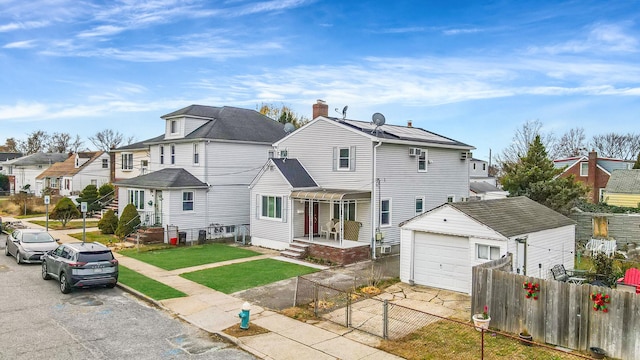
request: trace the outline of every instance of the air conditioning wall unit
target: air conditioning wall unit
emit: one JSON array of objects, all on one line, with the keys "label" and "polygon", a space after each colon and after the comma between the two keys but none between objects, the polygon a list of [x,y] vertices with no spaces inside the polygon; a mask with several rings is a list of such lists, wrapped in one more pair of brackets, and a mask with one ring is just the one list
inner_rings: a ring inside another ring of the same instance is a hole
[{"label": "air conditioning wall unit", "polygon": [[381,254],[390,254],[391,252],[391,246],[389,245],[382,245],[380,249]]},{"label": "air conditioning wall unit", "polygon": [[460,153],[460,160],[466,160],[471,158],[473,153],[464,151]]},{"label": "air conditioning wall unit", "polygon": [[416,148],[409,148],[409,156],[414,157],[418,155],[417,153],[416,155],[416,150],[420,150]]}]

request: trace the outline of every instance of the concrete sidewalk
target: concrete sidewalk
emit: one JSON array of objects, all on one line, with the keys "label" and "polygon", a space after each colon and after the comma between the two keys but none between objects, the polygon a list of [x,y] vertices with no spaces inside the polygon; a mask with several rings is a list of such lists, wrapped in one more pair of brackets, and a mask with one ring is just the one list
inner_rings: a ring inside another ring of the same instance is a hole
[{"label": "concrete sidewalk", "polygon": [[[271,331],[265,334],[236,338],[221,332],[225,329],[238,324],[240,320],[238,316],[244,300],[219,292],[178,276],[183,273],[209,267],[222,266],[223,264],[211,264],[191,268],[168,271],[116,253],[116,259],[124,266],[185,293],[187,297],[155,301],[119,283],[118,286],[147,300],[172,313],[186,321],[206,331],[217,334],[232,341],[258,358],[279,360],[296,359],[342,359],[349,360],[402,359],[368,345],[376,344],[380,339],[373,336],[354,332],[331,323],[319,322],[318,326],[295,320],[275,312],[253,305],[251,309],[251,323]],[[67,235],[69,231],[50,230],[51,234],[63,243],[79,241]],[[224,264],[249,261],[277,256],[277,254],[268,254],[254,257],[230,261]],[[23,221],[27,226],[36,228],[40,226]],[[3,221],[15,221],[5,217]]]}]

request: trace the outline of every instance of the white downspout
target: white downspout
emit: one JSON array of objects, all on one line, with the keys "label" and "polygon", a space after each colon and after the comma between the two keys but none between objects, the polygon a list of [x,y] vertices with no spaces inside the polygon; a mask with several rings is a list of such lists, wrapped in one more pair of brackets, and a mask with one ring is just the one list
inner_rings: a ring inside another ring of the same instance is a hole
[{"label": "white downspout", "polygon": [[372,203],[371,222],[372,226],[371,233],[371,251],[372,259],[375,260],[376,258],[376,251],[375,247],[376,243],[376,236],[377,222],[376,222],[378,218],[377,213],[377,197],[376,193],[377,175],[377,148],[382,145],[382,141],[380,139],[373,149],[372,184],[372,198],[371,205]]}]

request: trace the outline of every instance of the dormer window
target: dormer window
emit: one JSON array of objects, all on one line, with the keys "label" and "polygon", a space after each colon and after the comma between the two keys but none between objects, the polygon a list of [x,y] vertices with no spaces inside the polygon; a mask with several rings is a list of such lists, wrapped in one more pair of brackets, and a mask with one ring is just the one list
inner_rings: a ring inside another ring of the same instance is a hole
[{"label": "dormer window", "polygon": [[581,177],[585,177],[588,176],[588,162],[581,162],[580,165],[580,175]]},{"label": "dormer window", "polygon": [[170,123],[170,130],[171,134],[175,134],[178,133],[178,121],[176,120],[171,120]]}]

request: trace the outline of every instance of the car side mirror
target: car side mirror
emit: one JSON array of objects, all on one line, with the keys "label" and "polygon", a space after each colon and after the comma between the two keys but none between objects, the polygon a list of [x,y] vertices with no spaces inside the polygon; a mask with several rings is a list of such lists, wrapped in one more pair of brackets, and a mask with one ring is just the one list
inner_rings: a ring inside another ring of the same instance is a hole
[{"label": "car side mirror", "polygon": [[56,244],[57,243],[60,243],[60,239],[55,239]]}]

